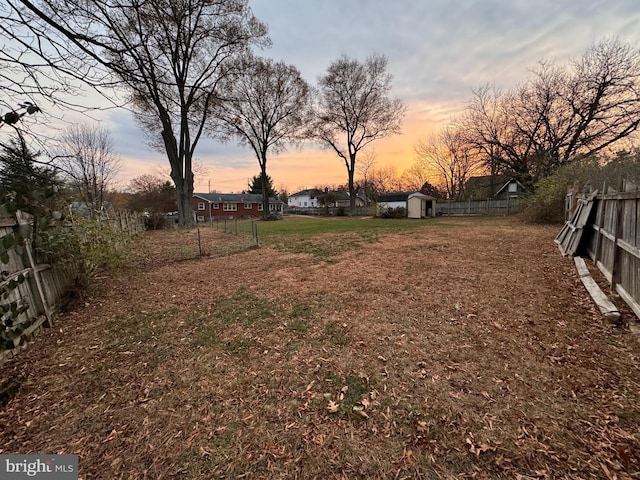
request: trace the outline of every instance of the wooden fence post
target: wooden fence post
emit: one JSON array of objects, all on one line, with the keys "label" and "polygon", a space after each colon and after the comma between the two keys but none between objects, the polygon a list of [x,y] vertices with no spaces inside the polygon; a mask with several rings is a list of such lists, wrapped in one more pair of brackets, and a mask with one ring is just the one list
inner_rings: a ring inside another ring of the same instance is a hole
[{"label": "wooden fence post", "polygon": [[[53,316],[50,310],[42,284],[39,271],[36,266],[28,239],[25,243],[25,249],[29,263],[29,265],[33,273],[36,286],[37,292],[42,303],[44,314],[47,320],[48,327],[53,327]],[[31,221],[27,218],[24,215],[21,211],[16,211],[16,217],[19,225],[30,225]]]}]

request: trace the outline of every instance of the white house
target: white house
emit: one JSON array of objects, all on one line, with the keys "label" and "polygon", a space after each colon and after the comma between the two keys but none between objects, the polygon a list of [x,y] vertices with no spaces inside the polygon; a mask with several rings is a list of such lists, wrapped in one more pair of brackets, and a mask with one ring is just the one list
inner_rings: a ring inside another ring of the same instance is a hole
[{"label": "white house", "polygon": [[318,199],[322,195],[323,191],[313,188],[315,189],[306,189],[288,196],[288,206],[291,207],[302,208],[317,207],[321,206]]}]

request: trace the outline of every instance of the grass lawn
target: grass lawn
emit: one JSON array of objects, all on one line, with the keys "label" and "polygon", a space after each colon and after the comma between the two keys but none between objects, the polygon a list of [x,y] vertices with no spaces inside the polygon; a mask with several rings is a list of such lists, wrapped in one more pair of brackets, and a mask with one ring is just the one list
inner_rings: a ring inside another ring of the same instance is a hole
[{"label": "grass lawn", "polygon": [[206,255],[199,258],[197,230],[150,232],[137,242],[126,266],[101,274],[77,304],[0,371],[0,381],[12,394],[0,408],[0,453],[77,453],[81,479],[200,479],[204,478],[297,479],[503,478],[516,479],[629,479],[640,478],[640,340],[623,326],[608,324],[595,308],[576,275],[572,260],[561,256],[553,241],[558,228],[523,224],[512,218],[469,218],[413,220],[287,218],[281,222],[258,222],[261,246],[225,255],[206,254],[220,247],[227,252],[245,239],[201,227],[199,234]]}]

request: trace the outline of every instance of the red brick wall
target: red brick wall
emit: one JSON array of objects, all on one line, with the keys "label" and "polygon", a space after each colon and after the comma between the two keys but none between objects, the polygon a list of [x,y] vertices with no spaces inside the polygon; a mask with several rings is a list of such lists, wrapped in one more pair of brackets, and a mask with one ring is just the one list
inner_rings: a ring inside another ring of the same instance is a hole
[{"label": "red brick wall", "polygon": [[[192,198],[192,207],[197,219],[204,216],[204,218],[199,221],[208,221],[212,218],[225,218],[258,217],[262,217],[262,211],[258,209],[260,204],[252,203],[250,209],[245,208],[245,203],[237,203],[237,210],[224,210],[224,203],[218,203],[218,209],[213,208],[214,204],[208,202],[197,198]],[[204,210],[198,210],[198,203],[204,203]]]}]

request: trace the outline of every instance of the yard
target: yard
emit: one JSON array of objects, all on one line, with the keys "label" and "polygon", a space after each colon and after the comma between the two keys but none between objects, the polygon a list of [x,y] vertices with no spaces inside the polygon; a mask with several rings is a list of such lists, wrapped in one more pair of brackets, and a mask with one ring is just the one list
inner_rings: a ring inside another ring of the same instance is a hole
[{"label": "yard", "polygon": [[[525,225],[514,219],[433,219],[422,221],[287,218],[281,222],[259,223],[262,246],[227,255],[197,257],[197,232],[152,232],[138,241],[127,265],[101,275],[92,286],[52,328],[39,336],[0,372],[10,394],[0,409],[0,453],[78,453],[81,479],[319,478],[324,479],[423,478],[640,479],[640,338],[624,326],[609,324],[602,318],[579,281],[572,260],[561,256],[553,240],[559,228]],[[200,231],[205,254],[212,245],[236,242],[236,237],[204,228]]]}]

